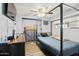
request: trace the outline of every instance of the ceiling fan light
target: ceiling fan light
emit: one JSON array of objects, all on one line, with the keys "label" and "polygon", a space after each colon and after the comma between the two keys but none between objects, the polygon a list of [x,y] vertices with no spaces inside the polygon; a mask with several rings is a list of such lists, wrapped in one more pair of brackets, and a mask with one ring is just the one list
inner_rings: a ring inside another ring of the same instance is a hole
[{"label": "ceiling fan light", "polygon": [[45,16],[45,13],[42,13],[42,16]]},{"label": "ceiling fan light", "polygon": [[38,16],[41,17],[41,15],[42,14],[38,13]]},{"label": "ceiling fan light", "polygon": [[38,13],[38,16],[41,17],[45,16],[45,13]]}]

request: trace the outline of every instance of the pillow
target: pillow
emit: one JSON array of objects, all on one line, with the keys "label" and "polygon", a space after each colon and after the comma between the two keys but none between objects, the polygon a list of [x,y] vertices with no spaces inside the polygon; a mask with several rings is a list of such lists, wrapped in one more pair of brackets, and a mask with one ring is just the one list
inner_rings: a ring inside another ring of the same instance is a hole
[{"label": "pillow", "polygon": [[9,40],[13,40],[14,38],[14,36],[8,36],[7,39]]},{"label": "pillow", "polygon": [[44,37],[48,37],[47,33],[41,33],[41,36]]}]

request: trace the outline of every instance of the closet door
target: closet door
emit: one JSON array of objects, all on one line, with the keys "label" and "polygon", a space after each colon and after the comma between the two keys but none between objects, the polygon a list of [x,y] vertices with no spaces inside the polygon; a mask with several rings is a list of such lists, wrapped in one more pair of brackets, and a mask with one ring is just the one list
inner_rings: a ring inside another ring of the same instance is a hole
[{"label": "closet door", "polygon": [[24,20],[23,22],[24,30],[26,41],[31,41],[36,40],[36,21],[34,20]]},{"label": "closet door", "polygon": [[35,35],[36,31],[33,29],[31,29],[27,30],[26,28],[26,37],[27,41],[30,41],[35,40],[35,36],[36,34]]}]

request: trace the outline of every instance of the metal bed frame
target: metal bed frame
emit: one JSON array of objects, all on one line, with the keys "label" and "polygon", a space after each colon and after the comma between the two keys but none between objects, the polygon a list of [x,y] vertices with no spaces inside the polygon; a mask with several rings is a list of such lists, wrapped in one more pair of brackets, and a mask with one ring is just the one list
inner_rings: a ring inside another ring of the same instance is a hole
[{"label": "metal bed frame", "polygon": [[[52,32],[52,22],[54,22],[60,20],[60,56],[63,56],[63,18],[64,20],[63,15],[63,5],[64,5],[73,9],[79,12],[79,9],[78,9],[74,7],[64,3],[61,3],[55,7],[48,12],[49,13],[50,13],[55,10],[55,9],[60,8],[60,19],[55,20],[51,21],[50,20],[51,24],[50,29],[51,27],[50,31]],[[35,20],[37,19],[30,19],[33,20],[39,21],[39,20],[42,21],[40,19],[38,20],[39,19]],[[22,18],[23,20],[27,20],[29,18]],[[37,25],[36,24],[36,26],[37,26]],[[36,33],[37,33],[37,32],[36,31]],[[51,34],[52,36],[52,33]]]}]

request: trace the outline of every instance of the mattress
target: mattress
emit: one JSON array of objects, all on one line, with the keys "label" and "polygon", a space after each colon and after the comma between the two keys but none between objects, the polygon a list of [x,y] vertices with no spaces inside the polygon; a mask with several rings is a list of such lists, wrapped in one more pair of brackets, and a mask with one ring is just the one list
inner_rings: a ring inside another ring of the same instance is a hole
[{"label": "mattress", "polygon": [[[48,37],[38,37],[38,40],[49,47],[47,47],[51,52],[52,53],[55,55],[60,55],[60,41],[54,38]],[[66,41],[63,41],[63,55],[68,56],[79,52],[79,43],[77,42],[72,41],[68,40],[64,40]]]}]

